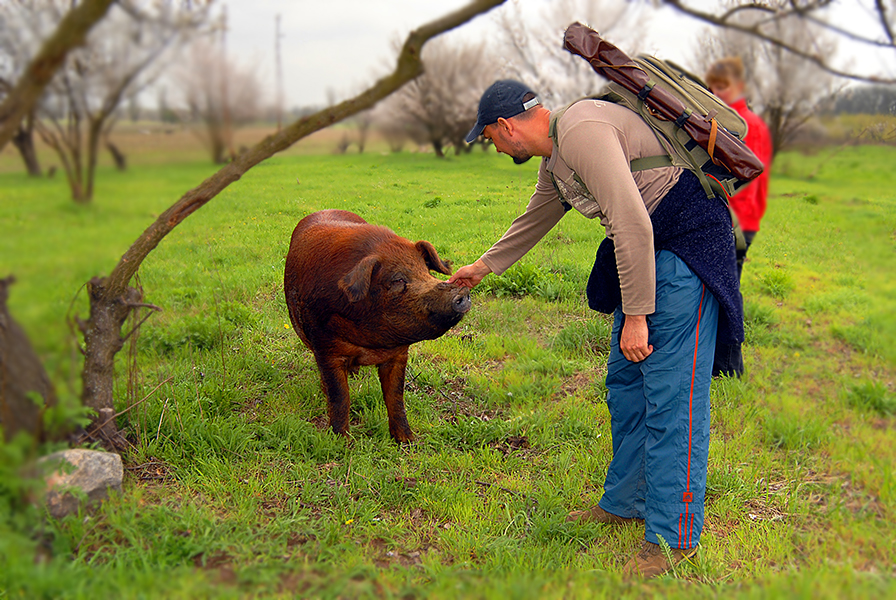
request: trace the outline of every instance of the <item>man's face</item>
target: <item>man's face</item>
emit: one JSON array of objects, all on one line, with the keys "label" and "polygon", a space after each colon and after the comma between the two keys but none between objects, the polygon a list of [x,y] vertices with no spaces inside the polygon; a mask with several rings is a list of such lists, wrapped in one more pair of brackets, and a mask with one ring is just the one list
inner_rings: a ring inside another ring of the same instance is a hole
[{"label": "man's face", "polygon": [[522,164],[530,159],[532,155],[521,142],[515,139],[500,122],[485,126],[483,132],[483,136],[487,139],[493,142],[498,153],[504,153],[513,158],[515,164]]}]

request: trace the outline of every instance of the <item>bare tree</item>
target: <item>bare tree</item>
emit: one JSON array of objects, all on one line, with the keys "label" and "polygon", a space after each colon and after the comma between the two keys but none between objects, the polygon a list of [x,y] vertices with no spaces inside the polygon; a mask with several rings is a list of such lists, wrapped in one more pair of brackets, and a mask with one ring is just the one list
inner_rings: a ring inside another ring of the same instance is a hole
[{"label": "bare tree", "polygon": [[381,128],[392,133],[404,131],[418,144],[430,144],[437,157],[444,157],[446,147],[452,145],[458,153],[465,148],[463,138],[476,121],[477,106],[480,94],[494,79],[497,72],[483,42],[463,42],[450,38],[440,38],[427,45],[422,58],[425,69],[423,75],[410,83],[386,101],[378,113]]},{"label": "bare tree", "polygon": [[[848,29],[830,17],[830,13],[838,4],[832,0],[739,0],[707,10],[695,0],[654,0],[655,4],[669,6],[680,12],[715,26],[738,31],[775,46],[792,55],[797,56],[833,75],[849,79],[888,84],[896,84],[896,76],[879,72],[860,72],[851,66],[838,66],[834,61],[834,57],[815,47],[807,47],[796,44],[788,37],[789,31],[775,27],[776,22],[791,19],[798,19],[816,36],[826,31],[833,39],[855,42],[872,51],[880,51],[896,60],[896,4],[891,0],[854,0],[850,10],[860,10],[872,15],[874,25],[866,30],[859,31]],[[745,14],[754,18],[744,19]]]},{"label": "bare tree", "polygon": [[372,110],[368,110],[358,113],[352,120],[356,127],[358,135],[357,144],[359,153],[363,153],[365,150],[369,135],[374,119]]},{"label": "bare tree", "polygon": [[[42,175],[34,144],[34,133],[36,101],[49,81],[54,69],[52,65],[61,63],[70,49],[83,41],[83,37],[92,25],[104,15],[111,0],[99,1],[86,1],[75,7],[67,17],[69,23],[74,24],[68,39],[57,34],[48,39],[35,57],[33,49],[21,43],[17,33],[19,7],[14,4],[0,4],[0,87],[0,93],[5,99],[0,112],[0,122],[4,126],[0,150],[10,138],[21,155],[27,171],[32,177]],[[28,110],[24,110],[24,104],[30,98],[33,102]],[[11,81],[20,81],[19,89],[14,89]]]},{"label": "bare tree", "polygon": [[[86,36],[96,23],[103,19],[109,7],[115,0],[84,0],[79,4],[72,7],[51,34],[42,41],[38,50],[33,53],[32,57],[0,105],[0,151],[4,148],[7,142],[12,138],[22,119],[33,111],[44,90],[64,62],[70,51],[83,43]],[[5,11],[2,18],[0,30],[6,31],[14,25]],[[16,60],[10,56],[7,56],[7,60]],[[4,10],[11,7],[3,5]]]},{"label": "bare tree", "polygon": [[[34,142],[34,108],[26,114],[14,131],[11,140],[14,146],[19,153],[22,159],[26,170],[30,176],[35,177],[41,176],[42,172],[37,155]],[[0,91],[4,96],[10,92],[11,86],[7,80],[0,78]]]},{"label": "bare tree", "polygon": [[[14,36],[10,34],[10,28],[13,24],[9,16],[12,9],[10,5],[0,5],[0,97],[7,97],[13,90],[12,82],[18,80],[28,66],[30,56],[23,53],[23,49],[16,44],[12,43]],[[34,114],[37,108],[33,108],[20,118],[18,125],[14,130],[11,140],[21,157],[28,174],[33,177],[40,177],[42,173],[35,149],[34,138]]]},{"label": "bare tree", "polygon": [[586,62],[566,51],[562,43],[564,30],[575,21],[586,23],[600,31],[609,40],[616,33],[616,43],[623,44],[629,53],[636,52],[640,41],[627,33],[641,29],[628,22],[631,4],[608,0],[559,0],[543,7],[534,15],[518,0],[512,0],[496,12],[499,55],[505,58],[501,69],[504,75],[523,81],[530,86],[548,107],[560,107],[583,97],[596,94],[606,83]]},{"label": "bare tree", "polygon": [[234,129],[258,119],[262,100],[259,94],[262,87],[256,66],[242,63],[230,57],[210,39],[200,39],[191,44],[184,63],[173,76],[183,92],[190,116],[190,121],[202,125],[194,130],[200,138],[216,164],[222,164],[234,158],[233,143]]},{"label": "bare tree", "polygon": [[[816,64],[778,46],[733,29],[718,30],[710,43],[704,45],[697,61],[704,71],[715,60],[724,56],[740,56],[745,67],[747,88],[753,109],[762,116],[769,128],[775,153],[787,146],[799,129],[831,101],[842,86],[836,77]],[[764,29],[786,39],[792,47],[805,50],[811,49],[830,55],[836,50],[836,39],[824,31],[812,31],[805,20],[787,16],[767,24]],[[737,21],[746,23],[758,15],[741,14]]]},{"label": "bare tree", "polygon": [[386,142],[391,152],[401,152],[411,138],[411,124],[395,111],[399,110],[395,103],[394,95],[372,108],[372,120],[376,129]]},{"label": "bare tree", "polygon": [[[113,116],[118,105],[158,74],[149,68],[165,50],[203,22],[206,12],[204,4],[181,0],[173,2],[143,3],[121,0],[87,38],[84,46],[69,53],[48,85],[34,122],[38,134],[58,155],[67,176],[73,199],[78,202],[89,202],[93,194],[95,172],[100,144],[108,135],[114,123]],[[7,5],[6,17],[12,26],[4,28],[4,37],[24,55],[30,55],[46,35],[62,21],[72,3],[68,0],[36,0]]]}]

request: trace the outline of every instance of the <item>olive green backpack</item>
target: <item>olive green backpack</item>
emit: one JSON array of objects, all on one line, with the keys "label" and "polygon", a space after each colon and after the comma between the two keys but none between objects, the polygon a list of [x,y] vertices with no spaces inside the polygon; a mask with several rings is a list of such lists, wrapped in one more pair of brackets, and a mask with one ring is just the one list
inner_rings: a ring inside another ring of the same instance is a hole
[{"label": "olive green backpack", "polygon": [[[630,164],[632,172],[656,168],[674,166],[686,168],[696,175],[708,197],[719,196],[726,201],[749,181],[741,180],[722,165],[716,164],[705,150],[685,132],[677,122],[658,118],[644,101],[648,91],[658,85],[674,95],[687,107],[685,118],[693,112],[714,119],[737,139],[743,141],[747,131],[747,123],[737,112],[713,94],[701,80],[672,62],[642,55],[634,59],[635,63],[650,76],[650,80],[642,95],[631,92],[615,82],[609,82],[597,98],[627,107],[640,115],[651,127],[663,147],[667,149],[667,154],[633,159]],[[565,111],[568,107],[551,112],[550,134],[556,145],[556,123]],[[729,207],[734,225],[738,249],[745,249],[744,237],[735,216]]]}]

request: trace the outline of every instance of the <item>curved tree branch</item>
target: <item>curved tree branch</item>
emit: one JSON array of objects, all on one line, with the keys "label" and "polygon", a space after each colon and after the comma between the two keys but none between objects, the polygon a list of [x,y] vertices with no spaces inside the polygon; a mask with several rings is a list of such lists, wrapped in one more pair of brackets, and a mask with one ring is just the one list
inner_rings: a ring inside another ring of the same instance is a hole
[{"label": "curved tree branch", "polygon": [[121,329],[130,311],[130,306],[139,303],[139,291],[128,285],[149,253],[179,224],[254,166],[305,137],[370,107],[422,73],[421,51],[424,44],[431,38],[461,25],[496,6],[505,0],[473,0],[465,7],[422,26],[409,34],[398,57],[395,70],[355,97],[296,121],[279,132],[269,136],[188,192],[158,217],[131,246],[106,278],[94,277],[89,283],[90,319],[79,324],[85,339],[85,359],[82,397],[87,406],[98,410],[113,407],[112,378],[115,355],[122,346]]},{"label": "curved tree branch", "polygon": [[157,218],[123,256],[107,279],[108,293],[115,296],[122,294],[144,259],[174,227],[208,202],[252,167],[303,138],[370,107],[422,73],[421,51],[424,43],[435,36],[458,26],[504,2],[504,0],[475,0],[462,9],[431,22],[410,33],[398,58],[394,72],[376,82],[372,87],[353,98],[300,119],[277,133],[270,135],[190,191]]},{"label": "curved tree branch", "polygon": [[31,62],[13,89],[0,105],[0,150],[2,150],[13,135],[22,119],[33,107],[66,57],[69,51],[83,43],[89,30],[104,17],[109,7],[116,0],[84,0],[67,13],[52,36],[45,41],[41,49]]},{"label": "curved tree branch", "polygon": [[729,29],[749,35],[774,45],[817,66],[828,73],[847,79],[884,84],[896,84],[896,78],[872,75],[863,75],[837,68],[831,65],[820,55],[803,50],[783,39],[762,31],[761,24],[744,25],[733,19],[735,15],[746,10],[760,11],[768,15],[768,21],[796,18],[805,20],[845,38],[875,47],[896,50],[896,44],[893,39],[893,33],[881,0],[877,0],[876,12],[890,41],[881,41],[849,31],[818,18],[812,13],[830,5],[830,0],[813,0],[802,5],[792,2],[790,9],[777,10],[767,4],[753,3],[738,6],[720,14],[704,11],[688,5],[680,0],[660,0],[660,2],[682,13],[715,26]]}]

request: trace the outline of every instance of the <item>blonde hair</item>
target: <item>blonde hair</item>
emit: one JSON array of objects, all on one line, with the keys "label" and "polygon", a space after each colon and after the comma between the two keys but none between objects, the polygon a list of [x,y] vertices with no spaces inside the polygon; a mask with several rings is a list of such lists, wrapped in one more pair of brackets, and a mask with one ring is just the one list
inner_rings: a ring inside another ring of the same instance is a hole
[{"label": "blonde hair", "polygon": [[723,58],[717,61],[710,66],[705,76],[706,84],[711,87],[717,87],[724,88],[736,82],[744,82],[744,67],[742,59],[737,56]]}]

